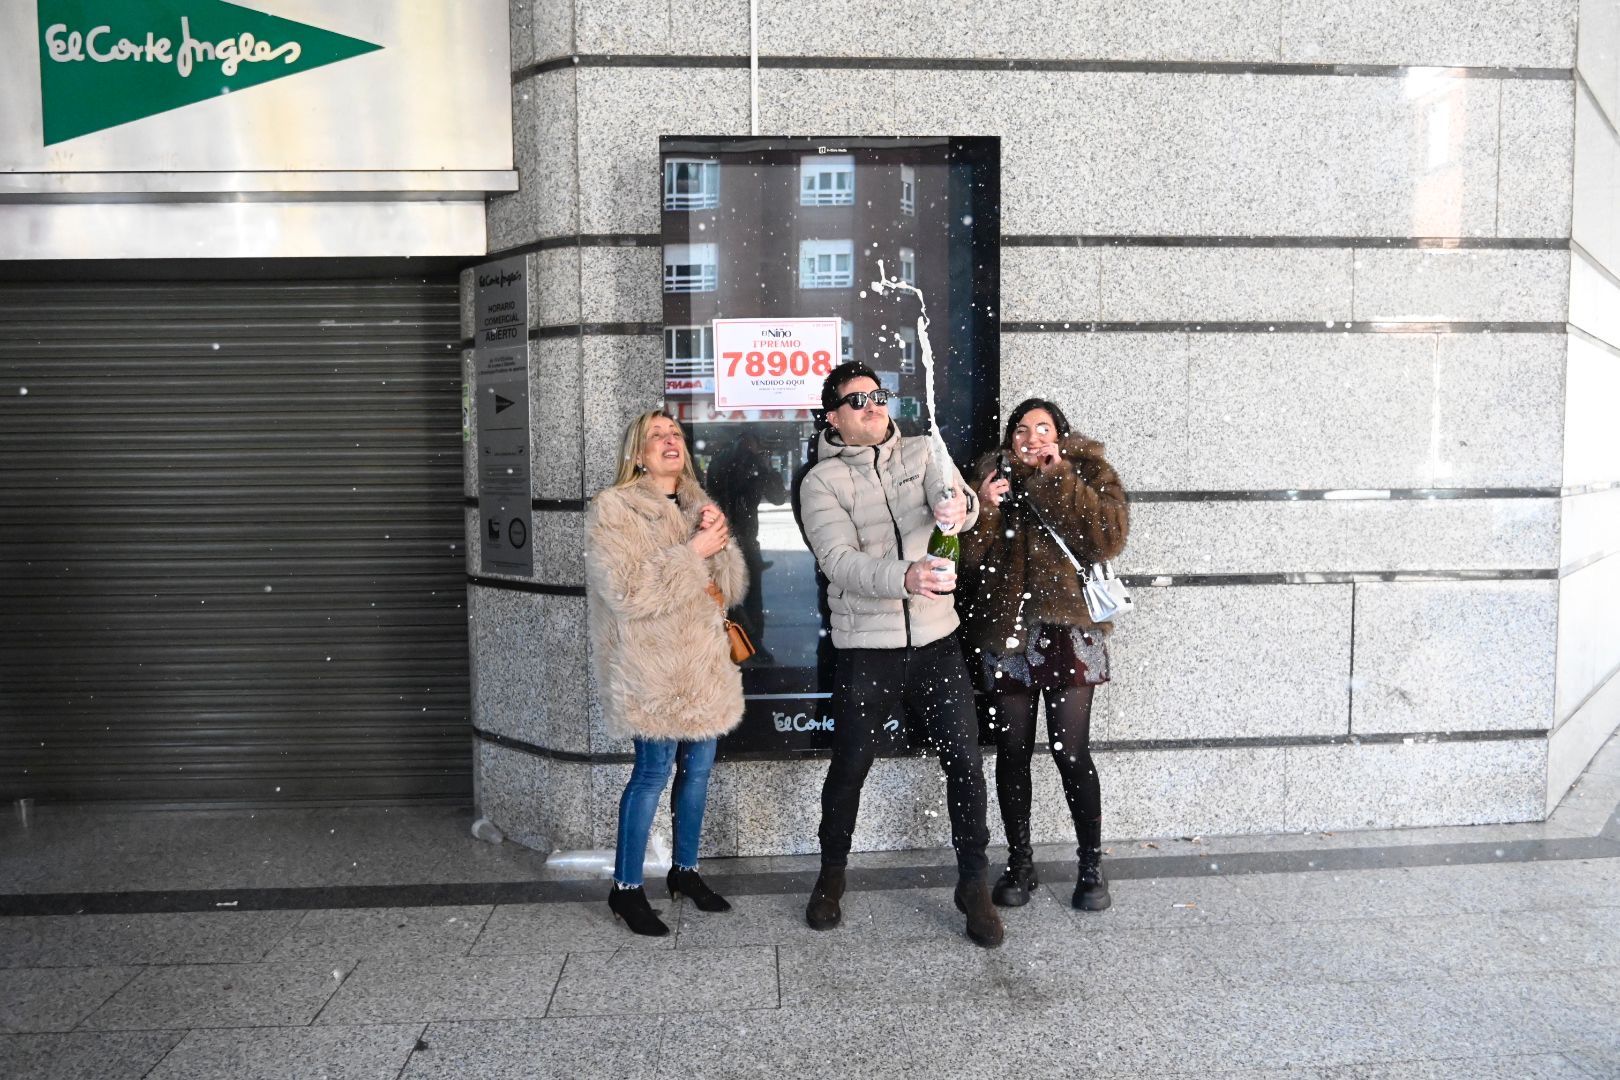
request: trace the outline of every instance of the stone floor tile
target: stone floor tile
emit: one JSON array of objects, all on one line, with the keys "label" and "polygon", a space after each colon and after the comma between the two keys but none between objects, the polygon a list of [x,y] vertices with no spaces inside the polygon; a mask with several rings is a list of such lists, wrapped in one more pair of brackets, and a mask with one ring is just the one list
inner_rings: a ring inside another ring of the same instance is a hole
[{"label": "stone floor tile", "polygon": [[1225,935],[1236,927],[1223,927],[1204,930],[1122,930],[1104,934],[1060,933],[1009,937],[994,959],[1003,970],[1000,977],[1014,1001],[1077,1001],[1126,992],[1191,991],[1220,992],[1231,987],[1229,979],[1211,959],[1211,948],[1224,948]]},{"label": "stone floor tile", "polygon": [[1620,860],[1610,859],[1581,860],[1424,867],[1407,871],[1420,886],[1439,895],[1449,906],[1447,914],[1458,912],[1507,912],[1595,906],[1620,906]]},{"label": "stone floor tile", "polygon": [[362,960],[319,1015],[319,1024],[403,1023],[413,1021],[490,1020],[543,1018],[563,965],[563,956],[541,956],[424,957],[408,960]]},{"label": "stone floor tile", "polygon": [[1126,1069],[1186,1070],[1190,1063],[1213,1070],[1315,1068],[1328,1065],[1419,1057],[1421,1045],[1409,1026],[1396,1023],[1378,999],[1361,983],[1319,983],[1302,985],[1246,985],[1215,993],[1193,989],[1175,993],[1165,989],[1155,994],[1129,993],[1139,1020],[1122,1038],[1118,1054]]},{"label": "stone floor tile", "polygon": [[1615,736],[1611,736],[1590,761],[1585,771],[1586,774],[1601,774],[1615,776],[1620,776],[1620,732]]},{"label": "stone floor tile", "polygon": [[1539,962],[1537,970],[1552,970],[1578,973],[1577,969],[1620,967],[1620,908],[1595,908],[1544,912],[1517,913],[1517,930],[1527,938]]},{"label": "stone floor tile", "polygon": [[1503,1031],[1493,1016],[1483,1015],[1471,1007],[1473,996],[1466,988],[1478,982],[1477,978],[1451,978],[1440,972],[1428,979],[1356,983],[1357,988],[1373,1001],[1384,1021],[1416,1042],[1411,1053],[1393,1055],[1382,1060],[1434,1060],[1486,1056],[1513,1056],[1534,1052],[1510,1031]]},{"label": "stone floor tile", "polygon": [[310,911],[265,958],[274,961],[362,957],[397,958],[428,956],[463,956],[472,947],[493,910],[491,906],[326,910]]},{"label": "stone floor tile", "polygon": [[[965,941],[965,915],[955,907],[954,886],[946,887],[874,890],[853,894],[855,908],[871,917],[874,930],[889,940],[927,939]],[[1067,907],[1059,908],[1050,890],[1037,889],[1022,908],[998,908],[1009,940],[1052,934],[1070,935],[1075,932],[1067,917]]]},{"label": "stone floor tile", "polygon": [[1275,915],[1259,902],[1235,888],[1232,879],[1211,876],[1191,878],[1158,878],[1110,882],[1111,906],[1102,912],[1077,911],[1061,901],[1068,899],[1066,892],[1058,898],[1058,905],[1066,914],[1074,928],[1084,931],[1187,928],[1225,924],[1266,924],[1275,921]]},{"label": "stone floor tile", "polygon": [[426,1047],[413,1053],[400,1080],[531,1080],[554,1077],[587,1080],[652,1080],[657,1063],[660,1039],[671,1023],[666,1017],[614,1017],[560,1018],[535,1021],[449,1023],[431,1024],[421,1038]]},{"label": "stone floor tile", "polygon": [[769,946],[667,951],[578,952],[569,954],[552,1001],[549,1016],[577,1016],[772,1008],[780,1006],[775,950]]},{"label": "stone floor tile", "polygon": [[1428,977],[1435,971],[1421,952],[1414,951],[1394,920],[1368,920],[1355,922],[1319,922],[1287,923],[1258,927],[1226,927],[1210,932],[1206,953],[1226,978],[1238,985],[1335,982]]},{"label": "stone floor tile", "polygon": [[1456,909],[1447,899],[1404,868],[1345,871],[1319,871],[1237,875],[1229,880],[1238,892],[1278,922],[1346,920],[1445,914]]},{"label": "stone floor tile", "polygon": [[873,1011],[856,1006],[711,1013],[671,1018],[663,1036],[658,1071],[659,1080],[689,1080],[692,1076],[713,1080],[779,1080],[783,1078],[835,1076],[852,1080],[885,1080],[909,1068],[905,1031],[898,1013],[892,1010]]},{"label": "stone floor tile", "polygon": [[[613,917],[606,904],[605,886],[602,901],[498,905],[490,916],[469,955],[560,954],[576,951],[627,949],[644,950],[674,949],[675,934],[659,938],[637,936]],[[667,899],[652,904],[673,931],[677,917],[676,905]]]},{"label": "stone floor tile", "polygon": [[1576,799],[1588,806],[1602,806],[1606,803],[1611,808],[1620,801],[1620,772],[1608,772],[1589,769],[1573,784],[1565,796],[1565,800]]},{"label": "stone floor tile", "polygon": [[36,968],[0,969],[0,1033],[55,1032],[69,1031],[133,978],[140,969],[135,967],[85,967],[81,968]]},{"label": "stone floor tile", "polygon": [[1620,967],[1598,968],[1572,973],[1572,982],[1576,985],[1587,995],[1610,1001],[1620,1008]]},{"label": "stone floor tile", "polygon": [[932,939],[933,940],[964,939],[965,918],[954,906],[954,887],[875,889],[847,892],[843,905],[846,919],[864,920],[867,927],[889,940]]},{"label": "stone floor tile", "polygon": [[998,950],[981,949],[962,938],[860,943],[859,948],[836,942],[814,942],[778,947],[783,1008],[863,1002],[877,1008],[902,1003],[986,1000],[1010,1001],[1009,962],[998,962]]},{"label": "stone floor tile", "polygon": [[0,1036],[0,1075],[9,1080],[142,1080],[152,1068],[183,1036],[183,1031],[137,1031],[139,1032],[46,1034]]},{"label": "stone floor tile", "polygon": [[1620,799],[1620,776],[1608,773],[1588,771],[1579,777],[1565,793],[1556,810],[1567,809],[1586,812],[1599,812],[1613,810]]},{"label": "stone floor tile", "polygon": [[0,967],[88,966],[130,964],[233,963],[258,961],[281,940],[303,915],[297,911],[246,911],[163,914],[46,916],[0,918]]},{"label": "stone floor tile", "polygon": [[734,910],[724,913],[705,913],[684,902],[677,906],[678,928],[676,947],[680,949],[799,943],[829,938],[844,940],[873,933],[876,927],[866,893],[846,892],[841,924],[832,931],[814,931],[806,924],[804,915],[807,895],[796,893],[728,896]]},{"label": "stone floor tile", "polygon": [[1610,1050],[1566,1050],[1561,1056],[1581,1071],[1576,1075],[1593,1080],[1611,1080],[1615,1077],[1620,1077],[1620,1049]]},{"label": "stone floor tile", "polygon": [[1620,813],[1620,808],[1609,802],[1589,802],[1578,799],[1567,799],[1547,819],[1548,823],[1558,827],[1566,828],[1582,836],[1595,836],[1602,832]]},{"label": "stone floor tile", "polygon": [[1447,972],[1463,977],[1559,970],[1547,951],[1537,944],[1527,919],[1534,913],[1508,912],[1481,914],[1466,913],[1388,921],[1389,929],[1405,943],[1411,956],[1429,969],[1414,977],[1431,978]]},{"label": "stone floor tile", "polygon": [[1586,1080],[1583,1073],[1568,1059],[1558,1054],[1487,1058],[1475,1057],[1365,1064],[1319,1069],[1320,1080]]},{"label": "stone floor tile", "polygon": [[1411,1056],[1440,1060],[1456,1057],[1503,1057],[1561,1053],[1572,1048],[1620,1049],[1620,1028],[1615,1022],[1617,1001],[1608,992],[1593,986],[1590,973],[1575,975],[1544,972],[1363,985],[1386,1013],[1412,1022],[1426,1041],[1427,1053]]},{"label": "stone floor tile", "polygon": [[1072,1080],[1119,1073],[1140,1078],[1131,1056],[1121,1054],[1120,1044],[1135,1027],[1135,1008],[1121,996],[1078,1002],[1011,1003],[988,1000],[955,1001],[942,1004],[904,1004],[894,1008],[904,1021],[913,1075],[920,1078],[968,1077]]},{"label": "stone floor tile", "polygon": [[149,1075],[149,1080],[395,1080],[425,1025],[303,1028],[199,1029],[188,1033]]},{"label": "stone floor tile", "polygon": [[339,986],[352,964],[345,963],[277,963],[167,966],[146,969],[82,1023],[83,1030],[145,1030],[163,1028],[298,1026],[309,1024]]}]

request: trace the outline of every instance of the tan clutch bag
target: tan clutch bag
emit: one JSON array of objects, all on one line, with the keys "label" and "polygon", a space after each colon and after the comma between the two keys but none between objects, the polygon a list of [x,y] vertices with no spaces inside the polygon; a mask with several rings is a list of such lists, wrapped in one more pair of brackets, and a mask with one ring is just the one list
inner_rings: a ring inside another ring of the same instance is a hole
[{"label": "tan clutch bag", "polygon": [[[724,623],[729,645],[731,659],[736,663],[741,664],[755,654],[756,648],[744,629],[733,620],[726,618]],[[724,613],[725,610],[724,597],[718,585],[711,581],[707,585],[708,593]]]}]

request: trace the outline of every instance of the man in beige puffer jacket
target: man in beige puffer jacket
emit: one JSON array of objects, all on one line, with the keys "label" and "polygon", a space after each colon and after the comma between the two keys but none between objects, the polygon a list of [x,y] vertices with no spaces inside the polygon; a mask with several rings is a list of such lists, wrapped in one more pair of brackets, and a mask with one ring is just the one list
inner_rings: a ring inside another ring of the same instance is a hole
[{"label": "man in beige puffer jacket", "polygon": [[902,438],[888,417],[887,398],[870,367],[852,361],[833,369],[823,387],[823,404],[828,426],[819,439],[817,461],[801,482],[797,506],[803,531],[825,577],[836,657],[831,709],[834,726],[833,755],[822,791],[821,870],[806,911],[812,929],[831,929],[840,922],[847,861],[858,812],[860,793],[885,725],[903,708],[906,720],[924,731],[946,774],[947,802],[959,874],[955,903],[967,916],[967,936],[988,948],[1001,944],[1003,928],[991,900],[986,879],[986,796],[972,687],[955,633],[959,621],[954,607],[955,565],[934,559],[925,553],[933,527],[969,529],[978,517],[974,495],[953,465],[943,477],[934,463],[927,437]]}]

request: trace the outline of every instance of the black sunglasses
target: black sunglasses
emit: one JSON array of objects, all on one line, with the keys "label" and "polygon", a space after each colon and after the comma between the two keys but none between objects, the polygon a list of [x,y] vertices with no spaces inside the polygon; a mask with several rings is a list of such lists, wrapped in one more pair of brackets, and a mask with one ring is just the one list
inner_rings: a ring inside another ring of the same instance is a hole
[{"label": "black sunglasses", "polygon": [[838,404],[847,405],[856,410],[862,410],[866,408],[868,400],[880,407],[886,407],[889,401],[893,395],[886,389],[880,388],[872,391],[858,391],[849,393],[840,398]]}]

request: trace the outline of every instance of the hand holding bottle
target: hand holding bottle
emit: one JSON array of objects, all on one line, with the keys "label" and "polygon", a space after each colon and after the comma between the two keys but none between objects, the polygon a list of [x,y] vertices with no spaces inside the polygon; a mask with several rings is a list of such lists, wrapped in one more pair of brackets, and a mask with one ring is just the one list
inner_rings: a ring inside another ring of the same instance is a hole
[{"label": "hand holding bottle", "polygon": [[946,492],[934,506],[934,516],[939,530],[947,534],[952,534],[958,531],[966,520],[967,514],[967,500],[965,494],[952,490]]},{"label": "hand holding bottle", "polygon": [[935,596],[951,594],[956,586],[956,563],[950,559],[928,555],[909,565],[905,577],[905,589],[910,595]]}]

